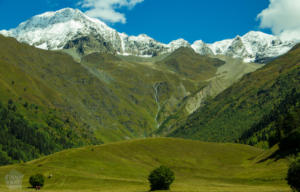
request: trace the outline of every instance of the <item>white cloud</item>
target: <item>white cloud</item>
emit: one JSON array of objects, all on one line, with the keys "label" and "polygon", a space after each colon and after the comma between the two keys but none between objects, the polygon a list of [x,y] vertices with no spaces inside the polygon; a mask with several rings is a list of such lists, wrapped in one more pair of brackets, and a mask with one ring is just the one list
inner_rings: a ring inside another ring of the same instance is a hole
[{"label": "white cloud", "polygon": [[101,19],[112,23],[116,23],[120,22],[122,23],[126,23],[126,18],[124,14],[117,11],[117,9],[124,7],[131,9],[132,8],[137,4],[142,2],[145,0],[82,0],[80,3],[81,7],[85,8],[87,9],[86,14],[92,17]]},{"label": "white cloud", "polygon": [[272,32],[276,35],[288,40],[300,40],[300,0],[270,0],[270,3],[268,8],[264,10],[258,15],[258,19],[260,19],[261,23],[260,22],[260,27],[265,28],[271,28]]}]

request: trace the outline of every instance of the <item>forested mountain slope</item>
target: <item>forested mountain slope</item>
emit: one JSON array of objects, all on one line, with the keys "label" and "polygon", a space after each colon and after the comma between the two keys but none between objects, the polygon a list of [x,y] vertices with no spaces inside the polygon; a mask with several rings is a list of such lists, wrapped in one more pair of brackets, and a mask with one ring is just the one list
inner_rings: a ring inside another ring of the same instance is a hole
[{"label": "forested mountain slope", "polygon": [[[65,71],[62,66],[58,67],[59,64],[71,62],[72,59],[61,54],[41,51],[27,45],[23,45],[10,38],[5,38],[0,36],[0,117],[0,165],[4,164],[30,160],[41,155],[46,155],[63,149],[91,144],[101,143],[101,141],[96,139],[92,130],[83,122],[78,120],[75,115],[67,111],[63,111],[59,106],[63,105],[64,99],[50,84],[46,77],[51,75],[55,69],[56,64],[58,71]],[[54,77],[53,84],[58,83],[58,77]],[[51,66],[52,71],[48,66]]]},{"label": "forested mountain slope", "polygon": [[244,132],[242,136],[238,141],[247,144],[254,145],[266,148],[271,147],[279,142],[280,153],[290,154],[291,153],[297,154],[300,150],[300,93],[294,90],[289,94],[287,95],[285,99],[282,100],[278,106],[274,107],[272,111],[268,114],[264,116],[261,120],[252,126],[248,131]]}]

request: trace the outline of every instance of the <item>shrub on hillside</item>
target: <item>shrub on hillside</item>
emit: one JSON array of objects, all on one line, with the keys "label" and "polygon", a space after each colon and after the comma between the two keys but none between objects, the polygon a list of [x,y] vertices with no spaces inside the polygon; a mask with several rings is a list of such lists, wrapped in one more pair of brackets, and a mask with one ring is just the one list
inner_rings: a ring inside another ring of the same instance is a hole
[{"label": "shrub on hillside", "polygon": [[39,186],[39,187],[43,187],[44,185],[45,177],[41,174],[38,174],[31,176],[29,180],[29,182],[33,188],[35,188]]},{"label": "shrub on hillside", "polygon": [[175,178],[174,173],[171,169],[165,166],[161,166],[158,168],[153,170],[150,174],[148,178],[148,179],[150,183],[151,191],[158,190],[169,190],[171,185]]},{"label": "shrub on hillside", "polygon": [[0,165],[4,165],[12,163],[12,159],[7,155],[7,153],[1,150],[1,144],[0,147]]},{"label": "shrub on hillside", "polygon": [[292,163],[289,168],[288,173],[287,179],[288,183],[294,191],[296,191],[300,192],[300,159],[298,159],[298,160]]}]

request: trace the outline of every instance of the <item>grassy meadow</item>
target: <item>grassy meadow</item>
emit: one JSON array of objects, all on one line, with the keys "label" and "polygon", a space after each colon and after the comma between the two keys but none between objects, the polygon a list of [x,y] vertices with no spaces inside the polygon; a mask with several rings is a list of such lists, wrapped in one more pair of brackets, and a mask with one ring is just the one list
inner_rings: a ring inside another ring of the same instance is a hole
[{"label": "grassy meadow", "polygon": [[[133,140],[95,146],[90,146],[82,148],[67,150],[26,163],[0,167],[0,190],[2,192],[6,192],[10,191],[5,184],[5,175],[14,169],[23,174],[24,174],[22,191],[36,191],[29,188],[28,180],[30,176],[37,173],[43,173],[46,177],[45,186],[41,191],[50,192],[69,192],[73,191],[96,192],[142,192],[149,191],[149,185],[147,178],[151,170],[161,165],[167,165],[174,171],[176,177],[175,181],[171,186],[171,191],[185,192],[242,192],[268,192],[291,191],[285,181],[286,173],[288,164],[288,160],[284,159],[275,161],[271,159],[264,160],[271,152],[245,145],[236,144],[212,143],[180,139],[166,138],[153,138],[149,139]],[[52,174],[52,179],[47,177]]]}]

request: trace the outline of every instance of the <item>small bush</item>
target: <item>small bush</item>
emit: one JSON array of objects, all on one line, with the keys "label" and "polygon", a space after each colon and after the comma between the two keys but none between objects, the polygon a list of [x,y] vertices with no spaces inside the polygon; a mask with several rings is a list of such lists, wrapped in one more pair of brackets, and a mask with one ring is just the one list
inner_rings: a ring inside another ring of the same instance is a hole
[{"label": "small bush", "polygon": [[158,190],[169,190],[171,185],[175,178],[174,173],[171,169],[165,166],[160,166],[160,167],[152,171],[149,176],[148,179],[150,183],[151,191]]},{"label": "small bush", "polygon": [[300,159],[298,159],[298,160],[292,163],[289,168],[288,173],[287,179],[288,183],[294,191],[296,191],[300,192]]},{"label": "small bush", "polygon": [[44,186],[45,177],[41,174],[38,174],[31,176],[29,180],[29,182],[33,188],[37,188],[35,187],[39,186],[41,187]]}]

